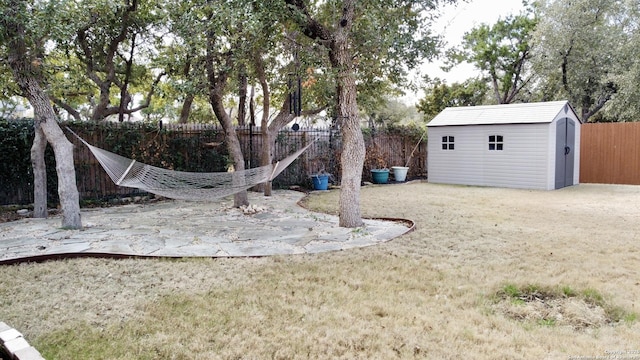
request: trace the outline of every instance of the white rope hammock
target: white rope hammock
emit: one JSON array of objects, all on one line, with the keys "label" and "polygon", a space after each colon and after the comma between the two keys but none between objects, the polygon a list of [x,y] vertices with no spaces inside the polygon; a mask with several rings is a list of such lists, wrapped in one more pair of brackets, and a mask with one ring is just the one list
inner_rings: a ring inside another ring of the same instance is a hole
[{"label": "white rope hammock", "polygon": [[201,201],[225,197],[248,189],[258,184],[271,181],[285,169],[303,152],[311,145],[313,141],[301,149],[276,163],[256,168],[230,172],[208,173],[173,171],[145,164],[91,145],[68,128],[67,129],[72,133],[83,143],[87,146],[115,184],[120,186],[134,188],[169,198],[184,200]]}]

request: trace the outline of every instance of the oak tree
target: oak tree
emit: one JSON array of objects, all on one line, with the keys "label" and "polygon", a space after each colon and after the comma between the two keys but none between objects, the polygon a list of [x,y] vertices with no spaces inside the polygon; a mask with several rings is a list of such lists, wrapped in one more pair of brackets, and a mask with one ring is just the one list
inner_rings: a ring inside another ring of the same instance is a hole
[{"label": "oak tree", "polygon": [[51,144],[54,153],[58,178],[58,189],[62,213],[62,226],[75,229],[82,228],[78,193],[73,158],[73,147],[60,128],[49,97],[45,90],[47,82],[46,67],[47,67],[45,46],[50,30],[44,21],[46,13],[54,10],[45,3],[35,3],[25,0],[3,0],[0,6],[0,53],[5,59],[12,72],[14,80],[20,90],[20,94],[26,98],[34,109],[35,121],[35,137],[31,152],[34,171],[34,197],[35,217],[45,217],[47,213],[46,194],[46,173],[44,161],[44,153],[47,143]]},{"label": "oak tree", "polygon": [[406,80],[408,70],[416,67],[420,61],[435,56],[438,40],[428,29],[439,1],[421,1],[399,0],[392,1],[374,0],[361,1],[349,0],[333,0],[318,2],[303,0],[285,0],[291,11],[289,16],[300,28],[302,33],[325,49],[336,81],[336,101],[334,115],[342,134],[341,175],[341,188],[339,204],[340,227],[358,227],[363,225],[360,207],[360,187],[365,154],[364,139],[361,131],[358,104],[358,87],[366,88],[367,84],[380,79],[388,79],[393,83],[399,84]]},{"label": "oak tree", "polygon": [[534,37],[535,68],[540,75],[547,92],[556,98],[566,98],[575,107],[583,121],[591,121],[613,99],[620,93],[633,94],[633,90],[629,88],[622,89],[628,86],[637,88],[637,82],[633,80],[634,72],[637,76],[639,49],[632,41],[637,35],[638,28],[637,17],[639,3],[635,1],[578,0],[574,1],[547,0],[540,2],[538,23]]},{"label": "oak tree", "polygon": [[492,88],[494,101],[499,104],[507,104],[519,100],[527,100],[518,97],[523,88],[531,83],[534,74],[530,71],[531,48],[530,41],[537,20],[529,14],[525,13],[518,15],[511,15],[499,20],[494,25],[482,24],[464,34],[462,43],[459,48],[448,50],[449,66],[465,62],[472,64],[487,78]]}]

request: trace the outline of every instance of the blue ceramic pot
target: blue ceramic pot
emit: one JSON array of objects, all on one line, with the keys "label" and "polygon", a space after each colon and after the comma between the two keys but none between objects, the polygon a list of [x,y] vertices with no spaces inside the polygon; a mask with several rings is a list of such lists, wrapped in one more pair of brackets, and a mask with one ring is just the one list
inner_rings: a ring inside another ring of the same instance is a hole
[{"label": "blue ceramic pot", "polygon": [[388,182],[389,176],[389,169],[373,169],[371,170],[372,178],[372,182],[376,184],[385,184]]}]

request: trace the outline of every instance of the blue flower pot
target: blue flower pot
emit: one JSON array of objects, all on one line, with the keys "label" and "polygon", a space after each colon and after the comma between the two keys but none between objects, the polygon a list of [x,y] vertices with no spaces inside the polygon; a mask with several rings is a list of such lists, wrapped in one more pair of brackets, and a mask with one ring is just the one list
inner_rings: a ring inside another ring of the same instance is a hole
[{"label": "blue flower pot", "polygon": [[385,184],[388,182],[389,176],[389,169],[373,169],[371,170],[372,178],[372,182],[376,184]]},{"label": "blue flower pot", "polygon": [[322,174],[318,175],[313,175],[311,176],[313,184],[315,190],[327,190],[328,188],[328,183],[329,175],[327,174]]}]

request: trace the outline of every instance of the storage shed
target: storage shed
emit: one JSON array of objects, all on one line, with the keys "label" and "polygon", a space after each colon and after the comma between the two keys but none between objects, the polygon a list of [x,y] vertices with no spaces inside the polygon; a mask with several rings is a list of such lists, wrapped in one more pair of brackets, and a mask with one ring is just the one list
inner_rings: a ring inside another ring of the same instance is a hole
[{"label": "storage shed", "polygon": [[428,124],[428,181],[434,183],[442,183],[487,186],[550,190],[571,186],[579,183],[580,129],[581,122],[573,109],[567,101],[446,108]]}]

